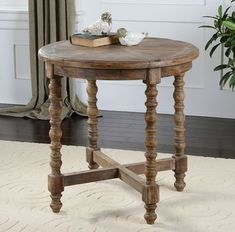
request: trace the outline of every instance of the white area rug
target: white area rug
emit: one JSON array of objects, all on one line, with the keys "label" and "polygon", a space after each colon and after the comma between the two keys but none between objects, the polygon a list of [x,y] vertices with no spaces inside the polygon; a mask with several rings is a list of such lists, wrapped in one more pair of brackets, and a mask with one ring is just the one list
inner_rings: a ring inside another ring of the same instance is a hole
[{"label": "white area rug", "polygon": [[[220,232],[225,231],[230,232],[235,231],[235,160],[215,159],[189,156],[189,169],[186,180],[187,185],[184,193],[176,192],[173,187],[174,179],[172,171],[158,173],[158,183],[160,187],[160,202],[157,209],[158,219],[154,225],[146,225],[143,216],[145,212],[140,194],[119,180],[112,180],[66,187],[62,197],[63,207],[60,214],[53,214],[49,208],[50,198],[47,189],[47,175],[50,171],[49,164],[49,145],[40,144],[0,141],[0,232],[87,232],[120,232],[124,231],[135,232]],[[63,172],[68,172],[88,169],[85,160],[85,147],[63,146]],[[143,152],[139,152],[105,149],[107,154],[122,163],[145,161]]]}]

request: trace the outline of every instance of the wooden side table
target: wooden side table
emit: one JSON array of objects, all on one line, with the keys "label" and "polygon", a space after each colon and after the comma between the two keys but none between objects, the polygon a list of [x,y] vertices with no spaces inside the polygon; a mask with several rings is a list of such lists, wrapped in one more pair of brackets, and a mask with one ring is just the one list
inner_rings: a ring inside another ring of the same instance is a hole
[{"label": "wooden side table", "polygon": [[[51,103],[49,108],[51,120],[50,119],[51,128],[49,133],[51,140],[51,173],[48,178],[49,190],[51,194],[52,201],[50,206],[55,213],[59,212],[62,206],[61,200],[62,192],[66,186],[116,178],[119,178],[142,194],[142,198],[145,203],[146,212],[144,216],[148,224],[153,224],[157,217],[155,212],[156,204],[159,200],[159,187],[155,181],[157,172],[168,170],[174,170],[176,179],[175,184],[177,191],[183,191],[185,184],[184,179],[187,168],[187,158],[184,153],[185,144],[184,133],[185,130],[184,125],[185,118],[184,113],[184,73],[191,69],[192,62],[199,54],[198,49],[194,46],[185,42],[156,38],[146,38],[139,46],[127,47],[119,45],[114,45],[95,48],[91,48],[71,45],[68,41],[57,42],[43,47],[39,50],[39,57],[46,62],[47,77],[50,79],[50,97]],[[97,87],[96,80],[108,80],[112,81],[121,80],[141,80],[146,84],[147,88],[145,92],[147,98],[145,119],[146,123],[146,137],[145,142],[146,150],[145,154],[146,162],[122,165],[103,154],[97,144],[98,137],[97,118],[98,111],[96,103]],[[88,97],[88,106],[87,110],[88,118],[88,132],[89,146],[86,151],[86,155],[90,170],[81,172],[62,174],[60,170],[62,164],[61,157],[61,138],[62,136],[60,115],[61,111],[60,101],[61,97],[61,76],[86,79],[88,83],[87,89]],[[157,154],[156,124],[157,120],[156,108],[158,103],[156,99],[158,92],[156,87],[160,82],[162,77],[174,76],[174,87],[175,113],[174,117],[175,125],[175,145],[176,151],[174,157],[156,160]],[[137,175],[145,173],[146,180]],[[98,169],[99,165],[103,168]]]}]

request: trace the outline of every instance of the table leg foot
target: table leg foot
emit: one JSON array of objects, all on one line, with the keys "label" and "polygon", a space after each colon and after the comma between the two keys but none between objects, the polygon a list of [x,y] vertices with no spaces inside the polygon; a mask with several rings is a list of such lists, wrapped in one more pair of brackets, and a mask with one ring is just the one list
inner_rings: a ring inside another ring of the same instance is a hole
[{"label": "table leg foot", "polygon": [[155,220],[157,219],[157,215],[155,211],[157,207],[157,202],[159,202],[159,186],[155,184],[151,184],[153,185],[146,185],[143,189],[143,193],[142,198],[145,203],[145,206],[146,212],[144,216],[145,219],[148,224],[154,224]]},{"label": "table leg foot", "polygon": [[62,194],[58,194],[56,195],[50,195],[52,200],[50,206],[53,212],[55,213],[59,213],[61,208],[62,208],[62,202],[60,200],[62,196]]},{"label": "table leg foot", "polygon": [[147,204],[149,205],[145,205],[146,212],[144,216],[145,220],[146,220],[147,224],[154,224],[154,223],[157,218],[157,213],[156,215],[155,211],[157,207],[156,204]]},{"label": "table leg foot", "polygon": [[174,169],[175,174],[175,176],[174,174],[176,180],[174,185],[177,191],[182,192],[184,189],[186,185],[186,183],[184,181],[185,175],[186,177],[185,173],[187,170],[187,156],[183,155],[185,156],[173,156],[174,159],[175,157],[175,171]]},{"label": "table leg foot", "polygon": [[175,187],[178,192],[182,192],[184,189],[186,185],[186,182],[185,184],[184,179],[186,175],[184,174],[176,174],[174,175],[176,179],[176,180],[174,184]]},{"label": "table leg foot", "polygon": [[64,191],[63,180],[63,175],[51,174],[49,175],[48,176],[48,190],[49,190],[51,194],[50,196],[52,201],[51,202],[50,206],[53,212],[55,213],[59,213],[62,206],[62,204],[61,200],[62,194],[60,194]]},{"label": "table leg foot", "polygon": [[99,167],[100,166],[96,163],[92,162],[93,163],[89,163],[88,167],[90,170],[94,169],[98,169]]}]

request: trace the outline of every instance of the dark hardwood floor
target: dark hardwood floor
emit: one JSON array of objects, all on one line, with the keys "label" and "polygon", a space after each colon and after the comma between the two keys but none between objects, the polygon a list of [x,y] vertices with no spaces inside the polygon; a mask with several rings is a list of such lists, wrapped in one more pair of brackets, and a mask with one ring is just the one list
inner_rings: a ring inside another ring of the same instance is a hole
[{"label": "dark hardwood floor", "polygon": [[[235,119],[225,119],[202,117],[194,117],[188,116],[186,119],[186,154],[212,157],[235,158]],[[99,143],[101,147],[121,149],[125,149],[144,150],[144,139],[145,133],[144,114],[140,113],[102,111],[103,117],[99,119]],[[0,116],[0,140],[21,141],[44,143],[49,143],[49,139],[48,135],[49,125],[48,121],[35,120],[23,118],[19,118]],[[63,134],[62,144],[77,145],[87,146],[87,119],[74,115],[71,118],[64,120],[62,124]],[[159,140],[158,151],[163,152],[174,153],[174,148],[173,141],[174,137],[173,126],[173,115],[159,115],[158,126],[158,138]]]}]

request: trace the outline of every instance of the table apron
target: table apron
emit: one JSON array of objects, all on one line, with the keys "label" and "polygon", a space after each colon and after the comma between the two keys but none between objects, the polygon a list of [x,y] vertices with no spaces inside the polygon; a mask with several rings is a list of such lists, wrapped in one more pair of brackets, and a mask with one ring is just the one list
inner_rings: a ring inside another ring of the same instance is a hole
[{"label": "table apron", "polygon": [[[75,67],[71,67],[58,65],[54,64],[54,75],[71,77],[72,78],[79,78],[89,80],[144,80],[147,78],[148,72],[151,69],[87,69]],[[164,78],[162,77],[176,76],[186,72],[191,69],[192,65],[192,61],[187,63],[183,63],[183,64],[165,67],[160,67],[161,71],[161,77]]]},{"label": "table apron", "polygon": [[134,70],[120,69],[121,70],[113,69],[84,69],[73,67],[64,67],[56,65],[54,67],[54,73],[55,75],[72,77],[73,78],[79,78],[89,80],[142,80],[146,79],[147,74],[147,70],[145,69],[138,69]]}]

